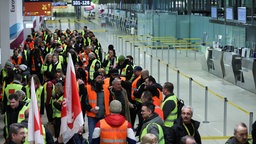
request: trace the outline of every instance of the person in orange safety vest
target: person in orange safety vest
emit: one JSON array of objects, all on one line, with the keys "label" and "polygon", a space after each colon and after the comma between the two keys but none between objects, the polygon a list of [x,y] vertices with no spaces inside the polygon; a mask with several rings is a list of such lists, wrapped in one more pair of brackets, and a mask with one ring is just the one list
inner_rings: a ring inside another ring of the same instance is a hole
[{"label": "person in orange safety vest", "polygon": [[122,109],[122,105],[120,101],[116,100],[112,100],[110,104],[110,112],[112,113],[105,118],[99,121],[96,125],[94,130],[93,135],[92,143],[95,144],[107,144],[111,143],[113,144],[118,142],[118,144],[136,144],[135,135],[132,129],[132,125],[126,120],[124,116],[120,115],[120,113]]}]

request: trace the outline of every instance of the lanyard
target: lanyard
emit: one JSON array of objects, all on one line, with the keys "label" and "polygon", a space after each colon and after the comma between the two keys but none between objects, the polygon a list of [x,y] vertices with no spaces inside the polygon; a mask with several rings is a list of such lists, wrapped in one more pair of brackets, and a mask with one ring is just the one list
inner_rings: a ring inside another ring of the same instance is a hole
[{"label": "lanyard", "polygon": [[193,124],[191,122],[192,127],[194,132],[193,135],[191,135],[189,130],[185,124],[183,122],[183,125],[185,129],[189,136],[193,136],[194,138],[195,133],[195,129]]}]

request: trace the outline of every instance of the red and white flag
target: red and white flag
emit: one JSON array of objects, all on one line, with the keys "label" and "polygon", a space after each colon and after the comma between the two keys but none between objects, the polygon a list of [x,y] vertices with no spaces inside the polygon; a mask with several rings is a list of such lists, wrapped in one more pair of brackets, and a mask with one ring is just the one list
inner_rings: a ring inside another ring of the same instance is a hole
[{"label": "red and white flag", "polygon": [[44,144],[44,135],[43,130],[42,123],[39,110],[38,107],[36,96],[34,83],[34,79],[32,76],[31,83],[31,98],[29,112],[28,129],[28,140],[30,143],[39,144]]},{"label": "red and white flag", "polygon": [[83,125],[83,119],[80,101],[76,79],[75,71],[72,59],[71,54],[69,53],[67,69],[65,81],[64,98],[64,100],[62,104],[61,117],[61,126],[60,133],[63,139],[63,142],[66,143],[71,139],[74,134],[78,132],[78,131]]}]

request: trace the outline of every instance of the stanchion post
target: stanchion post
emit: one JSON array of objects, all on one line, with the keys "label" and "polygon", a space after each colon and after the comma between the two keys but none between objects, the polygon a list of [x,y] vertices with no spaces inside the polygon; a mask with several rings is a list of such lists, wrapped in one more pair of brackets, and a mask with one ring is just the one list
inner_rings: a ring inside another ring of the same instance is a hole
[{"label": "stanchion post", "polygon": [[138,46],[138,64],[140,67],[140,48]]},{"label": "stanchion post", "polygon": [[130,55],[132,55],[132,42],[130,42]]},{"label": "stanchion post", "polygon": [[150,74],[152,74],[152,61],[153,57],[151,53],[150,58]]},{"label": "stanchion post", "polygon": [[144,68],[146,68],[146,52],[145,50],[143,56]]},{"label": "stanchion post", "polygon": [[196,60],[196,49],[195,51],[194,60]]},{"label": "stanchion post", "polygon": [[122,37],[121,39],[121,46],[119,48],[121,49],[121,53],[124,54],[123,39]]},{"label": "stanchion post", "polygon": [[228,101],[226,97],[224,99],[224,120],[223,125],[224,123],[223,128],[223,136],[226,136],[227,130],[227,103]]},{"label": "stanchion post", "polygon": [[250,112],[249,121],[249,131],[251,134],[252,129],[253,119],[253,112]]},{"label": "stanchion post", "polygon": [[126,57],[127,53],[127,42],[129,42],[127,39],[125,42],[125,48],[124,46],[125,50],[124,56],[125,55]]},{"label": "stanchion post", "polygon": [[175,48],[174,47],[175,51],[175,68],[177,68],[177,49]]},{"label": "stanchion post", "polygon": [[162,52],[161,57],[163,61],[163,54],[164,46],[162,44]]},{"label": "stanchion post", "polygon": [[158,59],[158,82],[160,82],[160,59]]},{"label": "stanchion post", "polygon": [[208,119],[207,121],[208,117],[208,88],[209,87],[205,86],[205,111],[204,116],[205,114],[205,121],[204,119],[203,123],[209,123]]},{"label": "stanchion post", "polygon": [[192,84],[193,78],[191,76],[189,79],[189,105],[192,106]]},{"label": "stanchion post", "polygon": [[166,82],[168,82],[169,78],[169,71],[168,67],[169,69],[169,64],[167,64],[166,67]]},{"label": "stanchion post", "polygon": [[179,93],[180,87],[179,89],[180,85],[180,72],[181,71],[177,70],[177,96],[179,99]]},{"label": "stanchion post", "polygon": [[133,48],[133,56],[135,59],[135,47],[138,47],[138,45],[134,45]]},{"label": "stanchion post", "polygon": [[170,46],[168,46],[168,64],[170,64]]},{"label": "stanchion post", "polygon": [[68,19],[68,28],[71,29],[70,23],[70,19]]}]

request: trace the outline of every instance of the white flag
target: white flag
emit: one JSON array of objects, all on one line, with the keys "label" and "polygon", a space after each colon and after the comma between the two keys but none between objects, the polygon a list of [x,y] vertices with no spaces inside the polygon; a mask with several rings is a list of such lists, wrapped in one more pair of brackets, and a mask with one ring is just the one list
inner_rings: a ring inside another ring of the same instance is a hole
[{"label": "white flag", "polygon": [[72,58],[70,53],[69,53],[67,69],[65,81],[64,98],[64,100],[62,104],[61,119],[61,126],[60,133],[63,139],[63,142],[66,143],[72,138],[74,134],[78,132],[78,131],[83,125],[83,119],[80,101],[80,99],[77,86],[76,77],[73,63]]},{"label": "white flag", "polygon": [[30,143],[39,144],[44,144],[44,135],[43,130],[42,123],[41,119],[37,102],[34,83],[34,79],[32,76],[31,83],[31,99],[29,111],[28,129],[28,140]]}]

